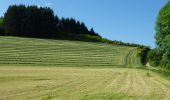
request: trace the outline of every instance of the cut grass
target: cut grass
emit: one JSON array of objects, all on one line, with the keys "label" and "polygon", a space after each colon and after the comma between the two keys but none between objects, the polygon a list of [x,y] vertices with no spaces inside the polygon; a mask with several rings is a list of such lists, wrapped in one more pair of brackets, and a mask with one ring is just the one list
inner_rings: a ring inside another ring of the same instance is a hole
[{"label": "cut grass", "polygon": [[148,71],[140,69],[118,68],[113,68],[115,69],[109,68],[82,68],[60,67],[18,67],[12,66],[14,67],[0,67],[0,99],[11,100],[21,100],[25,99],[34,100],[63,100],[117,100],[139,100],[137,99],[144,100],[166,100],[170,99],[170,82],[162,78],[158,75],[152,72],[149,73],[152,74],[152,77],[148,77],[146,74]]},{"label": "cut grass", "polygon": [[[54,40],[36,39],[28,38],[6,37],[0,37],[0,80],[0,100],[56,100],[170,100],[170,81],[166,80],[156,73],[143,69],[139,69],[142,65],[140,64],[139,59],[136,55],[136,49],[134,48],[122,46],[115,46],[104,44],[85,42],[72,41]],[[129,69],[133,67],[135,69]]]},{"label": "cut grass", "polygon": [[45,66],[74,67],[107,67],[120,66],[124,66],[126,61],[124,61],[126,56],[130,51],[133,48],[120,46],[115,46],[104,44],[93,43],[87,42],[70,41],[56,40],[34,39],[28,38],[6,37],[0,37],[0,49],[1,47],[0,54],[0,64],[3,65],[16,65],[41,66]]}]

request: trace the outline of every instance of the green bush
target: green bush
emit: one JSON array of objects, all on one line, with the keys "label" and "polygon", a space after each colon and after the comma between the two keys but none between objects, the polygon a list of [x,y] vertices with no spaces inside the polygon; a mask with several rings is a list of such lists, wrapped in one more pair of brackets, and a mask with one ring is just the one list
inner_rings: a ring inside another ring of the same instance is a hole
[{"label": "green bush", "polygon": [[158,49],[152,49],[154,50],[150,50],[148,53],[148,60],[151,66],[157,66],[161,63],[162,55],[159,51]]}]

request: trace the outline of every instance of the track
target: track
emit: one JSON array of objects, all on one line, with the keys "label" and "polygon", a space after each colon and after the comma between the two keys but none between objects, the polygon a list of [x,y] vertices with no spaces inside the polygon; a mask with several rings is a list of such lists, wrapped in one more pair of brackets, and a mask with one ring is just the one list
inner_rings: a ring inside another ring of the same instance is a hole
[{"label": "track", "polygon": [[130,50],[129,51],[125,57],[124,60],[125,58],[124,62],[125,64],[121,67],[127,67],[132,68],[143,67],[140,61],[140,57],[137,56],[137,48],[133,48]]}]

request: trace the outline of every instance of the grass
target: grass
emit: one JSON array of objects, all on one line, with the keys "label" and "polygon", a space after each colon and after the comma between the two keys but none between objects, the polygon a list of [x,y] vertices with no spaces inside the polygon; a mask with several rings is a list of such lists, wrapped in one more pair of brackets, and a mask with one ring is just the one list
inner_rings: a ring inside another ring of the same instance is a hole
[{"label": "grass", "polygon": [[114,46],[105,44],[101,44],[86,42],[55,40],[36,39],[28,38],[6,37],[0,37],[0,100],[67,100],[170,100],[170,81],[164,78],[155,72],[139,68],[143,65],[140,65],[139,59],[136,55],[136,48],[127,47],[121,46]]},{"label": "grass", "polygon": [[75,68],[67,67],[18,67],[13,66],[9,67],[0,67],[0,99],[4,100],[22,100],[26,99],[33,100],[123,100],[152,100],[159,100],[170,99],[170,82],[151,72],[152,77],[149,77],[146,75],[147,71],[140,69],[118,68],[79,68],[73,67]]},{"label": "grass", "polygon": [[118,46],[113,46],[105,44],[101,44],[86,42],[79,42],[55,40],[35,39],[26,38],[6,37],[0,37],[0,49],[1,47],[0,54],[0,64],[3,65],[7,65],[5,64],[12,65],[20,65],[45,66],[76,67],[107,67],[120,66],[124,66],[125,64],[125,55],[133,48]]}]

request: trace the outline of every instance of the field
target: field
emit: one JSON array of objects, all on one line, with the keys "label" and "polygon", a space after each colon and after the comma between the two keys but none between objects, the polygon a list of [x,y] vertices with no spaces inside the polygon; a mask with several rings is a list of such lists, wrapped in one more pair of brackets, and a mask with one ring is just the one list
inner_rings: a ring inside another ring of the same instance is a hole
[{"label": "field", "polygon": [[170,81],[169,81],[162,77],[157,73],[145,69],[141,69],[142,65],[140,64],[139,59],[136,55],[136,48],[117,46],[95,43],[73,41],[55,40],[32,39],[28,38],[4,37],[0,37],[0,100],[169,100],[170,98]]},{"label": "field", "polygon": [[126,60],[125,54],[126,56],[132,48],[118,46],[114,46],[103,44],[92,43],[84,42],[60,41],[54,40],[34,39],[25,38],[5,37],[0,37],[0,49],[1,47],[0,54],[0,64],[3,65],[7,65],[5,64],[12,65],[22,65],[43,66],[49,66],[70,67],[106,67],[121,66],[125,66],[127,58]]},{"label": "field", "polygon": [[18,67],[12,66],[14,67],[0,67],[0,98],[3,100],[32,100],[123,100],[163,100],[170,100],[170,82],[162,78],[158,75],[148,71],[144,70],[137,69],[119,68],[113,68],[115,69],[107,68],[99,68],[101,69],[95,68],[71,68],[55,67],[57,68],[51,67]]}]

